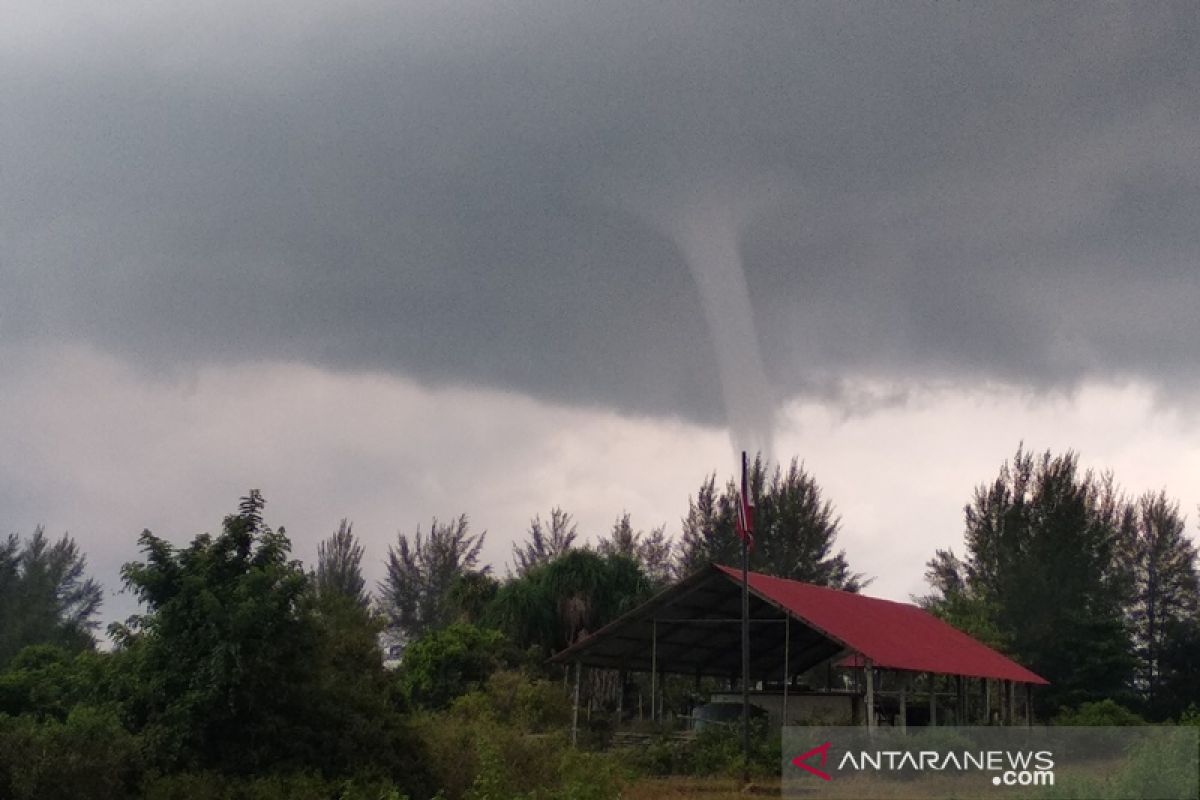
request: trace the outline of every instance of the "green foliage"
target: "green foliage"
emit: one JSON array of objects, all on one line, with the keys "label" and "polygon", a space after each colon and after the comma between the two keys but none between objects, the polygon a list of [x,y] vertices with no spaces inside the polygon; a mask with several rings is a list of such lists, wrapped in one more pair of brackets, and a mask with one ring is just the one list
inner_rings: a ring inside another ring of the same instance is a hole
[{"label": "green foliage", "polygon": [[[741,776],[744,763],[741,729],[739,725],[711,725],[697,732],[693,738],[684,740],[672,738],[666,734],[656,737],[649,744],[619,751],[617,755],[626,768],[637,774],[660,777],[672,775],[711,776]],[[777,731],[772,735],[768,733],[765,720],[752,721],[750,770],[753,775],[761,777],[778,776],[781,753],[781,739]]]},{"label": "green foliage", "polygon": [[510,658],[508,644],[501,632],[462,623],[455,623],[445,628],[429,632],[406,647],[398,676],[398,680],[404,694],[414,706],[427,709],[445,709],[456,698],[481,685]]},{"label": "green foliage", "polygon": [[626,511],[614,524],[607,539],[599,541],[597,552],[603,556],[620,556],[634,560],[655,588],[661,588],[669,584],[673,576],[673,543],[667,535],[665,525],[655,528],[648,532],[634,531],[630,514]]},{"label": "green foliage", "polygon": [[1194,678],[1195,661],[1200,657],[1200,648],[1192,649],[1190,660],[1188,642],[1195,648],[1195,632],[1200,592],[1196,566],[1197,550],[1185,533],[1185,523],[1177,502],[1171,502],[1162,491],[1143,495],[1134,508],[1134,523],[1122,557],[1133,567],[1133,598],[1129,609],[1138,663],[1138,687],[1145,694],[1145,708],[1152,719],[1165,719],[1181,707],[1200,697]]},{"label": "green foliage", "polygon": [[30,715],[39,719],[48,718],[65,720],[71,709],[81,703],[102,703],[110,696],[112,657],[106,654],[86,651],[73,657],[63,648],[53,645],[34,645],[23,649],[0,675],[0,713],[12,715]]},{"label": "green foliage", "polygon": [[328,775],[362,774],[389,777],[402,781],[411,789],[421,787],[423,779],[419,762],[420,756],[406,721],[397,711],[403,704],[396,693],[394,677],[383,668],[378,641],[383,622],[352,599],[342,595],[321,597],[315,610],[316,645],[304,714],[296,722],[310,731],[318,754],[308,763]]},{"label": "green foliage", "polygon": [[549,521],[544,523],[538,514],[530,522],[527,541],[522,544],[513,543],[513,563],[515,574],[520,577],[528,573],[531,569],[548,564],[570,551],[577,537],[577,527],[570,514],[558,507],[552,509]]},{"label": "green foliage", "polygon": [[1052,798],[1092,798],[1096,800],[1119,800],[1136,797],[1175,798],[1195,797],[1197,752],[1195,740],[1190,737],[1174,735],[1171,728],[1149,729],[1127,752],[1119,754],[1123,763],[1120,769],[1108,773],[1092,771],[1060,773],[1054,786],[1037,792],[1039,797]]},{"label": "green foliage", "polygon": [[148,560],[126,564],[122,571],[126,584],[150,610],[146,616],[132,620],[131,628],[117,631],[121,644],[137,652],[130,664],[138,676],[128,703],[135,724],[146,729],[146,737],[165,768],[218,768],[235,772],[257,772],[281,762],[306,763],[311,746],[297,730],[297,714],[311,700],[312,655],[316,648],[315,631],[303,615],[308,578],[296,562],[289,561],[290,544],[282,530],[275,532],[261,523],[261,498],[253,491],[238,515],[227,517],[219,536],[201,535],[181,551],[145,530],[138,541]]},{"label": "green foliage", "polygon": [[340,595],[365,608],[370,602],[361,569],[363,549],[352,531],[352,523],[345,519],[340,522],[338,530],[318,546],[318,561],[313,583],[318,596]]},{"label": "green foliage", "polygon": [[25,646],[36,644],[53,644],[74,652],[95,647],[92,632],[96,626],[95,618],[102,602],[102,588],[93,580],[85,577],[86,560],[73,540],[67,534],[52,544],[40,525],[24,543],[15,534],[0,540],[0,669]]},{"label": "green foliage", "polygon": [[547,681],[535,680],[514,671],[494,674],[484,687],[458,699],[447,712],[419,716],[417,726],[439,794],[447,800],[488,800],[492,798],[540,800],[597,800],[617,797],[628,771],[607,755],[579,752],[569,745],[565,731],[570,717],[570,706],[560,686]]},{"label": "green foliage", "polygon": [[452,598],[454,588],[464,576],[477,572],[486,574],[490,568],[477,569],[478,558],[487,533],[470,534],[467,515],[461,515],[449,523],[441,525],[435,517],[426,538],[418,528],[411,540],[401,532],[394,548],[389,548],[384,581],[379,584],[379,601],[395,632],[405,639],[413,639],[429,631],[442,627],[455,619],[459,611]]},{"label": "green foliage", "polygon": [[503,670],[491,675],[483,687],[460,697],[453,703],[452,714],[460,719],[489,721],[527,733],[561,732],[569,725],[572,717],[572,702],[559,682],[533,678],[519,671]]},{"label": "green foliage", "polygon": [[534,648],[544,657],[562,649],[588,632],[594,631],[634,606],[650,594],[651,585],[634,561],[620,556],[602,556],[588,550],[573,550],[559,558],[503,585],[497,593],[486,617],[487,621],[502,631],[521,649]]},{"label": "green foliage", "polygon": [[1041,715],[1092,700],[1129,696],[1134,666],[1131,637],[1126,614],[1133,595],[1133,576],[1120,556],[1133,531],[1133,513],[1109,477],[1080,473],[1074,452],[1055,457],[1049,451],[1037,458],[1019,448],[1012,462],[1003,465],[995,482],[978,487],[973,502],[965,508],[967,554],[961,560],[948,551],[939,551],[926,574],[936,592],[922,601],[931,610],[1008,651],[1019,661],[1052,682],[1034,696]]},{"label": "green foliage", "polygon": [[1195,677],[1200,674],[1200,617],[1167,623],[1164,628],[1164,643],[1158,654],[1158,685],[1149,712],[1155,720],[1178,713],[1181,709],[1200,706],[1200,682]]},{"label": "green foliage", "polygon": [[[768,479],[766,466],[760,454],[751,466],[748,477],[749,492],[755,506],[754,547],[750,553],[750,569],[777,576],[856,592],[865,585],[862,574],[851,572],[843,550],[834,551],[841,521],[813,478],[795,458],[785,470],[779,465]],[[678,573],[686,575],[713,562],[729,565],[741,564],[741,543],[735,532],[738,487],[731,479],[722,494],[717,492],[715,472],[703,482],[695,498],[689,498],[689,511],[683,522],[683,531],[678,550]]]},{"label": "green foliage", "polygon": [[1194,793],[1196,784],[1196,764],[1199,757],[1195,743],[1186,737],[1172,736],[1168,730],[1159,730],[1134,746],[1128,756],[1125,767],[1111,782],[1112,791],[1110,796],[1115,798],[1136,797],[1185,797],[1189,789]]},{"label": "green foliage", "polygon": [[189,547],[178,550],[147,531],[140,539],[146,562],[127,564],[122,571],[128,585],[148,607],[148,613],[117,632],[129,682],[122,687],[127,718],[143,738],[153,766],[165,772],[214,771],[230,775],[288,774],[311,769],[330,779],[362,772],[420,782],[418,758],[405,726],[390,704],[389,682],[376,641],[381,625],[353,598],[337,592],[315,593],[300,563],[289,560],[290,545],[282,529],[274,531],[262,521],[263,499],[254,491],[241,502],[240,513],[226,518],[219,536],[199,535]]},{"label": "green foliage", "polygon": [[1110,699],[1100,701],[1084,703],[1079,708],[1060,712],[1053,720],[1053,724],[1063,726],[1100,727],[1125,726],[1138,726],[1146,724],[1144,719],[1134,712]]},{"label": "green foliage", "polygon": [[1009,635],[998,626],[999,610],[996,600],[970,590],[964,584],[960,577],[964,571],[963,565],[951,551],[938,550],[934,559],[929,562],[925,578],[930,584],[938,589],[938,593],[916,599],[919,605],[956,628],[968,634],[987,645],[1003,652],[1011,651],[1012,644]]},{"label": "green foliage", "polygon": [[472,624],[482,624],[488,608],[499,590],[500,584],[492,575],[481,572],[468,572],[458,576],[452,584],[449,594],[449,602],[451,609],[449,620]]},{"label": "green foliage", "polygon": [[137,742],[124,728],[113,710],[80,705],[73,708],[64,720],[0,716],[0,796],[20,800],[39,800],[56,797],[84,800],[115,800],[126,797],[139,767]]}]

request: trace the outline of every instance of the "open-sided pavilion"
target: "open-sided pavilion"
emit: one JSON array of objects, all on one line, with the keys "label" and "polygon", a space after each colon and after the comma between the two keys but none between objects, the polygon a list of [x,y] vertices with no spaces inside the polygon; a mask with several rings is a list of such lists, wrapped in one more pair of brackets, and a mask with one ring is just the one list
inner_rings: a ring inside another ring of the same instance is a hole
[{"label": "open-sided pavilion", "polygon": [[[789,690],[794,678],[827,661],[834,668],[856,670],[855,688],[864,707],[863,724],[877,725],[877,688],[884,675],[893,683],[899,709],[899,725],[905,725],[907,700],[916,682],[925,683],[930,724],[937,724],[938,684],[949,688],[955,721],[966,721],[970,681],[977,684],[987,723],[992,722],[992,687],[999,689],[999,721],[1009,725],[1017,720],[1015,687],[1025,686],[1025,722],[1030,722],[1030,686],[1047,684],[1047,680],[916,606],[751,572],[748,577],[750,630],[750,685],[776,683],[781,684],[785,723]],[[553,657],[552,662],[575,666],[577,686],[580,666],[650,673],[652,716],[656,707],[655,689],[662,674],[717,677],[736,681],[741,679],[741,623],[742,579],[740,570],[713,564],[678,583]]]}]

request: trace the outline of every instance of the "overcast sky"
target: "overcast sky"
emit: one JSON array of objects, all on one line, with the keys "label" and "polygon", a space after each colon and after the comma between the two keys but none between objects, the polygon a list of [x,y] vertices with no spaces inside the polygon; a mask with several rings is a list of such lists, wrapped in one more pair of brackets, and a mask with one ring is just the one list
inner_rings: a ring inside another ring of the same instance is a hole
[{"label": "overcast sky", "polygon": [[[562,504],[594,538],[626,509],[637,527],[677,530],[688,499],[708,471],[731,475],[743,445],[803,459],[839,510],[851,566],[876,577],[873,593],[900,599],[922,590],[923,564],[936,548],[960,543],[962,505],[1018,446],[1079,450],[1085,466],[1112,469],[1130,493],[1166,488],[1193,518],[1200,498],[1200,225],[1200,15],[1195,4],[696,2],[113,2],[9,2],[0,23],[0,518],[5,532],[70,531],[110,589],[144,526],[179,542],[218,525],[249,487],[259,487],[305,560],[345,516],[367,544],[371,578],[397,531],[467,512],[500,571],[531,516]],[[105,616],[129,614],[130,598],[112,596]]]}]

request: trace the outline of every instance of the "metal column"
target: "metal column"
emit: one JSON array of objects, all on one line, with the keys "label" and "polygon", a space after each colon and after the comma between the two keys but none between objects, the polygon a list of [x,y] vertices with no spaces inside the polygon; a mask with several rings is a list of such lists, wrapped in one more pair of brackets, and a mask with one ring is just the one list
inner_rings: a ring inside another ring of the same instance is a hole
[{"label": "metal column", "polygon": [[936,678],[933,672],[927,673],[929,692],[929,726],[936,726],[937,720]]},{"label": "metal column", "polygon": [[573,705],[572,726],[572,747],[577,746],[579,708],[580,696],[580,683],[581,665],[579,661],[575,661],[575,679]]},{"label": "metal column", "polygon": [[785,727],[788,723],[788,696],[790,680],[790,669],[789,665],[790,649],[790,613],[785,620],[784,672],[782,722]]},{"label": "metal column", "polygon": [[657,658],[657,619],[652,620],[652,652],[651,675],[651,696],[650,700],[651,712],[651,722],[657,721],[657,681],[658,677]]},{"label": "metal column", "polygon": [[875,702],[874,679],[874,664],[872,660],[864,658],[865,698],[866,725],[869,730],[873,730],[876,726],[875,712],[874,709]]}]

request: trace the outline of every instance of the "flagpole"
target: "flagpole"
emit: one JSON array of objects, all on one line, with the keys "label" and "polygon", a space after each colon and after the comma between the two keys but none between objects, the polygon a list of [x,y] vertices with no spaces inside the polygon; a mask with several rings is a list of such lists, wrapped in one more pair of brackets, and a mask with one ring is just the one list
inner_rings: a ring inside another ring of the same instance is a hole
[{"label": "flagpole", "polygon": [[[749,784],[750,750],[749,682],[750,678],[749,609],[748,570],[749,539],[751,534],[749,530],[743,530],[741,538],[742,552],[742,687],[743,784]],[[739,514],[749,503],[747,471],[747,454],[743,450],[742,456],[741,495],[739,499]]]}]

